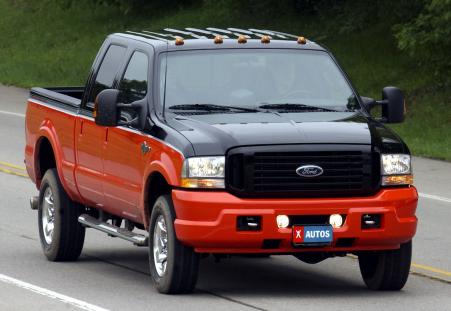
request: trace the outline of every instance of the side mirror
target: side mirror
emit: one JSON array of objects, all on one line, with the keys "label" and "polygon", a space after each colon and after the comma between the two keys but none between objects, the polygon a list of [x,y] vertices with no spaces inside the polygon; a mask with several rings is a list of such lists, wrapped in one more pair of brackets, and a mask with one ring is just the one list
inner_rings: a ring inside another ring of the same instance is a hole
[{"label": "side mirror", "polygon": [[382,102],[385,102],[382,106],[382,116],[386,123],[400,123],[404,121],[405,109],[405,101],[403,92],[399,88],[393,87],[384,87],[382,93]]},{"label": "side mirror", "polygon": [[107,89],[100,92],[97,97],[95,102],[94,111],[94,115],[96,125],[104,126],[113,127],[118,125],[118,104],[119,90],[111,89]]},{"label": "side mirror", "polygon": [[382,116],[379,120],[386,123],[400,123],[404,121],[405,109],[405,105],[404,96],[402,92],[399,88],[393,87],[384,87],[382,93],[382,100],[377,101],[371,98],[365,97],[361,97],[364,107],[369,111],[376,106],[381,106],[381,114]]},{"label": "side mirror", "polygon": [[[139,100],[129,104],[119,103],[121,91],[114,89],[106,89],[99,93],[96,99],[94,110],[95,121],[97,125],[110,127],[121,126],[130,126],[143,130],[146,126],[148,108],[147,99]],[[122,111],[130,110],[135,112],[136,117],[130,120],[122,120],[120,112],[122,108]]]}]

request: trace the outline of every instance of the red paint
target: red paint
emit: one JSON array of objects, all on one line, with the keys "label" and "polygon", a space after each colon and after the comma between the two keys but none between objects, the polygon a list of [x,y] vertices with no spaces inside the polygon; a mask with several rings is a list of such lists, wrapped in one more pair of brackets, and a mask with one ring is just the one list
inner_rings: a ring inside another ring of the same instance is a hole
[{"label": "red paint", "polygon": [[[147,225],[148,214],[145,209],[145,200],[144,187],[150,175],[157,172],[164,176],[167,182],[173,186],[178,186],[180,182],[180,173],[184,158],[179,152],[159,140],[135,131],[119,127],[111,128],[102,127],[95,124],[93,118],[83,117],[46,106],[34,100],[29,100],[26,117],[26,131],[25,164],[30,177],[39,189],[40,183],[40,174],[38,164],[38,152],[41,139],[48,139],[55,154],[58,173],[64,188],[68,193],[72,200],[91,206],[100,208],[115,215],[134,220],[136,222]],[[141,153],[141,145],[144,141],[153,151],[146,154]]]},{"label": "red paint", "polygon": [[[184,243],[195,248],[197,252],[216,253],[289,253],[307,251],[327,251],[350,252],[362,250],[398,249],[399,244],[411,240],[415,233],[417,224],[415,213],[418,197],[415,187],[405,188],[383,189],[374,196],[352,198],[283,199],[242,199],[222,191],[196,191],[172,190],[172,196],[177,217],[175,224],[177,237]],[[180,186],[180,173],[184,158],[181,153],[157,139],[139,132],[120,127],[108,128],[97,126],[92,118],[82,117],[48,107],[31,99],[27,107],[25,161],[29,176],[39,188],[41,175],[37,164],[39,146],[43,139],[48,139],[55,154],[58,173],[63,186],[72,200],[100,208],[113,214],[147,225],[149,215],[146,209],[146,184],[151,174],[160,173],[175,190]],[[276,216],[280,214],[291,215],[329,215],[336,213],[347,215],[343,227],[334,230],[334,241],[330,246],[319,248],[295,248],[292,244],[292,228],[279,229],[276,224]],[[236,231],[236,220],[239,215],[258,215],[262,217],[262,230],[255,232]],[[382,213],[382,229],[362,230],[360,221],[363,213]],[[264,239],[279,240],[279,247],[275,249],[262,249]],[[336,245],[337,239],[354,238],[353,246],[341,247]],[[141,153],[141,146],[144,142],[153,150],[145,154]]]},{"label": "red paint", "polygon": [[[241,199],[225,192],[205,192],[174,190],[172,195],[177,216],[175,223],[176,232],[179,239],[184,243],[194,247],[199,252],[230,253],[256,253],[260,252],[277,253],[288,253],[306,251],[346,251],[392,249],[398,248],[400,243],[410,241],[416,232],[417,220],[415,214],[418,197],[415,187],[409,188],[384,189],[374,196],[354,198],[281,199]],[[334,241],[331,246],[319,248],[296,248],[292,246],[292,228],[279,229],[276,224],[276,216],[281,214],[290,215],[329,215],[335,213],[347,216],[344,225],[333,232]],[[236,231],[236,218],[240,215],[262,215],[262,230],[257,232],[241,231]],[[382,228],[361,230],[361,216],[366,213],[382,213]],[[276,249],[262,249],[264,239],[275,239],[280,240],[280,247]],[[336,247],[336,241],[341,238],[355,238],[354,244],[350,247]]]}]

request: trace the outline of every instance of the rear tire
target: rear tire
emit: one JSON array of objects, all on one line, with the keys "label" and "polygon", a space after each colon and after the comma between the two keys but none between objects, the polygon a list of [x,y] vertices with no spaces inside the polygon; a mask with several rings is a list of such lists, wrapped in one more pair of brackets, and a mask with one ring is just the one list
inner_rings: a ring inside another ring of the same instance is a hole
[{"label": "rear tire", "polygon": [[[177,239],[174,227],[175,214],[172,201],[169,195],[161,195],[154,204],[150,219],[149,234],[149,255],[150,273],[157,289],[160,293],[169,294],[176,294],[189,293],[193,291],[197,281],[199,261],[199,254],[195,253],[193,249],[182,245]],[[160,258],[160,260],[155,260],[155,258]]]},{"label": "rear tire", "polygon": [[403,288],[407,281],[409,274],[411,262],[412,246],[412,241],[406,242],[408,243],[401,244],[400,248],[396,250],[372,252],[373,253],[363,253],[358,255],[360,270],[364,281],[368,288],[374,290],[388,290],[395,291],[400,290]]},{"label": "rear tire", "polygon": [[38,212],[38,223],[40,239],[43,251],[48,260],[53,261],[73,261],[77,259],[81,253],[83,247],[85,234],[85,228],[78,223],[78,216],[82,213],[83,207],[77,203],[73,202],[67,195],[60,182],[56,169],[48,169],[42,180],[40,188]]}]

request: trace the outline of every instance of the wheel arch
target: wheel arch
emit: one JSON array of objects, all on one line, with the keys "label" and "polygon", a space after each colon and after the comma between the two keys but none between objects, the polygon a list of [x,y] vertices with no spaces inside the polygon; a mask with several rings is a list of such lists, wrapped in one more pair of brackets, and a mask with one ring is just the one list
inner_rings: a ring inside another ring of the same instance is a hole
[{"label": "wheel arch", "polygon": [[36,179],[36,185],[39,189],[43,177],[46,171],[51,168],[56,168],[58,176],[63,187],[67,191],[67,186],[63,177],[62,173],[61,152],[58,148],[59,144],[58,139],[52,126],[47,121],[47,124],[43,124],[39,130],[38,137],[36,141],[34,152],[34,172]]},{"label": "wheel arch", "polygon": [[156,170],[149,174],[144,185],[143,192],[143,217],[144,227],[148,230],[150,217],[155,202],[161,195],[168,194],[170,195],[173,187],[168,180],[167,176],[162,171]]}]

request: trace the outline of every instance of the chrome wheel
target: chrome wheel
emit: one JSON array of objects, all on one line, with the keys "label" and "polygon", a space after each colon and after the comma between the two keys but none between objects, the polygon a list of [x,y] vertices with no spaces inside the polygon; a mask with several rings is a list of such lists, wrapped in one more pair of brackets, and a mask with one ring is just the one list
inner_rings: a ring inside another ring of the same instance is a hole
[{"label": "chrome wheel", "polygon": [[55,218],[54,199],[52,191],[50,187],[47,187],[44,193],[42,205],[42,222],[43,234],[46,242],[49,246],[52,242],[53,238],[54,224]]},{"label": "chrome wheel", "polygon": [[153,252],[154,262],[155,268],[159,277],[163,277],[166,271],[167,262],[167,258],[168,248],[167,250],[168,241],[167,226],[163,215],[159,215],[156,219],[153,234]]}]

